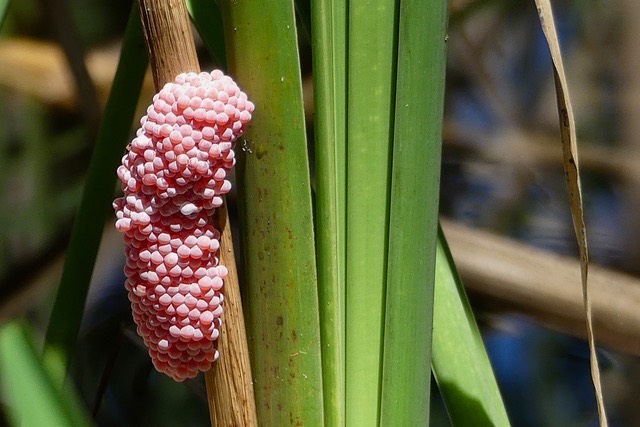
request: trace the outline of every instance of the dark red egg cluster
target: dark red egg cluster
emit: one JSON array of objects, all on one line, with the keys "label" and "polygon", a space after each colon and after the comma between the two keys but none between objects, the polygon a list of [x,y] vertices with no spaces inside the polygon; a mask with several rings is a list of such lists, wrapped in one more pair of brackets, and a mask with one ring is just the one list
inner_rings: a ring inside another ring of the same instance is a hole
[{"label": "dark red egg cluster", "polygon": [[127,261],[125,269],[126,283],[138,332],[144,340],[156,368],[178,381],[197,376],[198,372],[207,370],[218,357],[215,343],[220,331],[223,298],[222,289],[227,269],[218,263],[217,253],[220,235],[211,222],[210,216],[223,202],[222,196],[230,190],[232,184],[226,179],[235,162],[233,146],[251,118],[254,106],[231,78],[216,70],[210,73],[183,73],[154,96],[135,138],[130,143],[117,173],[125,196],[114,200],[117,229],[125,235]]}]

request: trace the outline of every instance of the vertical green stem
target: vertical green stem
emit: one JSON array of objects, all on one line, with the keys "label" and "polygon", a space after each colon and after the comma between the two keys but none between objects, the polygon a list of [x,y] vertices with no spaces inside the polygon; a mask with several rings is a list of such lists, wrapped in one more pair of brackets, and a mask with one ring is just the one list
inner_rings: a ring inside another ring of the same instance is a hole
[{"label": "vertical green stem", "polygon": [[312,33],[313,51],[315,156],[316,164],[316,236],[321,329],[325,421],[327,425],[334,426],[344,425],[345,385],[345,306],[346,194],[346,65],[347,7],[345,1],[319,0],[312,2]]},{"label": "vertical green stem", "polygon": [[372,426],[378,423],[381,362],[387,256],[387,241],[391,143],[393,131],[392,125],[396,62],[396,2],[372,2],[365,0],[350,0],[348,14],[348,115],[347,206],[346,227],[347,233],[346,294],[346,423],[350,426]]},{"label": "vertical green stem", "polygon": [[242,238],[245,266],[242,287],[254,381],[258,417],[265,426],[300,425],[323,426],[323,406],[318,301],[311,196],[297,39],[293,2],[261,0],[222,1],[229,70],[257,106],[247,137],[245,160],[238,167],[239,199],[243,223]]},{"label": "vertical green stem", "polygon": [[426,426],[429,422],[431,341],[439,188],[440,165],[446,58],[445,39],[447,12],[447,0],[420,2],[401,0],[399,14],[398,56],[389,230],[389,242],[380,425]]}]

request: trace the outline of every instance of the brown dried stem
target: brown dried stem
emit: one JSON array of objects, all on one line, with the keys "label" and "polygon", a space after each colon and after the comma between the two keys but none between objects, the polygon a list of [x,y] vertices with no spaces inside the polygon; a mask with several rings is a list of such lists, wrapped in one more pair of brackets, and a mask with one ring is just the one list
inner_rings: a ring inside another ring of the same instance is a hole
[{"label": "brown dried stem", "polygon": [[[224,319],[218,345],[221,356],[216,365],[205,374],[207,386],[210,414],[213,425],[220,426],[257,426],[257,420],[251,372],[232,239],[226,203],[214,213],[214,220],[221,233],[221,247],[219,255],[221,263],[227,267],[229,273],[225,281],[225,306]],[[138,0],[156,89],[160,90],[166,82],[172,81],[179,73],[200,70],[186,7],[183,0]]]},{"label": "brown dried stem", "polygon": [[[467,227],[453,221],[441,219],[441,223],[458,270],[467,290],[493,310],[525,314],[539,322],[562,332],[583,337],[587,336],[580,288],[570,285],[580,279],[579,262],[574,259],[547,252],[483,231]],[[594,265],[590,269],[590,285],[593,298],[594,328],[602,344],[615,350],[640,356],[640,314],[637,308],[640,304],[640,282],[638,278]]]}]

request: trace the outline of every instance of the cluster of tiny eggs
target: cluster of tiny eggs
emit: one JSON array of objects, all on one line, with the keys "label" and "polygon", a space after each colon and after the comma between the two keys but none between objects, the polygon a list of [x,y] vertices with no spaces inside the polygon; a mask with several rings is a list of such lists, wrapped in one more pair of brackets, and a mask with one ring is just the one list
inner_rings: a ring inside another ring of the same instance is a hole
[{"label": "cluster of tiny eggs", "polygon": [[184,73],[168,84],[155,96],[117,171],[125,195],[114,202],[117,229],[125,235],[127,262],[125,269],[126,283],[138,332],[143,338],[156,368],[179,381],[196,376],[199,371],[207,370],[218,356],[215,344],[220,332],[223,297],[222,288],[227,269],[218,263],[217,252],[220,246],[220,235],[211,222],[210,215],[223,203],[223,196],[232,188],[227,176],[235,163],[233,145],[251,118],[254,106],[231,78],[216,70],[210,73]]}]

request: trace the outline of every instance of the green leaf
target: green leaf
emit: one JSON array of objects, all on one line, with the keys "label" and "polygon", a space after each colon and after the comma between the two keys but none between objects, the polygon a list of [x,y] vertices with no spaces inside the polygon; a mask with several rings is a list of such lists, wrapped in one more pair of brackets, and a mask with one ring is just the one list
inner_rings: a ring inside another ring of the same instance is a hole
[{"label": "green leaf", "polygon": [[432,361],[433,372],[446,406],[453,425],[460,426],[509,426],[509,420],[480,334],[462,284],[459,278],[442,230],[440,228],[436,260],[435,302],[434,307]]},{"label": "green leaf", "polygon": [[80,326],[89,285],[107,214],[111,209],[116,170],[131,130],[134,115],[148,61],[138,9],[134,4],[126,31],[120,59],[87,174],[85,187],[73,229],[61,280],[55,300],[45,340],[45,364],[55,360],[61,362],[63,367],[68,366],[75,344]]},{"label": "green leaf", "polygon": [[346,68],[347,6],[345,1],[319,0],[312,2],[312,45],[314,101],[315,160],[316,172],[315,227],[320,308],[325,423],[335,427],[344,424],[345,406],[345,274],[346,228]]},{"label": "green leaf", "polygon": [[241,277],[258,417],[264,425],[294,425],[323,426],[323,405],[318,302],[310,182],[296,29],[293,2],[272,2],[268,0],[227,1],[221,3],[227,39],[228,66],[235,79],[256,105],[253,121],[247,133],[244,161],[240,161],[237,171],[242,224],[241,240],[243,244],[245,277]]},{"label": "green leaf", "polygon": [[25,326],[18,322],[11,322],[0,327],[0,377],[3,395],[7,399],[9,412],[14,425],[20,425],[25,427],[56,426],[90,426],[87,416],[84,412],[74,391],[68,388],[63,392],[59,391],[52,378],[43,368],[37,356],[32,343],[32,339]]},{"label": "green leaf", "polygon": [[420,2],[401,0],[399,15],[398,59],[395,112],[388,260],[380,425],[426,426],[429,422],[431,363],[431,340],[439,190],[446,56],[445,44],[447,9],[447,1]]},{"label": "green leaf", "polygon": [[0,28],[2,25],[6,17],[8,8],[10,4],[10,0],[0,0]]},{"label": "green leaf", "polygon": [[225,40],[221,12],[215,0],[187,0],[186,3],[188,11],[195,25],[197,30],[214,62],[213,64],[222,68],[226,68]]},{"label": "green leaf", "polygon": [[393,133],[393,107],[395,96],[396,44],[396,5],[393,1],[372,3],[367,0],[350,0],[348,12],[348,63],[347,160],[346,274],[346,424],[350,426],[370,426],[378,424],[382,346],[387,268],[387,253],[389,206],[391,144]]}]

